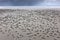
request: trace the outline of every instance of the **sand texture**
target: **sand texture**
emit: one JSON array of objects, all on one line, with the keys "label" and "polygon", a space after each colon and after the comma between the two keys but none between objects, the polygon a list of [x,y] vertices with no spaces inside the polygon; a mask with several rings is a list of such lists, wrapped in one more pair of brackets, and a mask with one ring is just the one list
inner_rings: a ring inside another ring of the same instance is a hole
[{"label": "sand texture", "polygon": [[0,40],[60,40],[60,10],[54,9],[56,10],[50,9],[45,9],[37,10],[39,9],[33,10],[19,9],[0,9]]}]

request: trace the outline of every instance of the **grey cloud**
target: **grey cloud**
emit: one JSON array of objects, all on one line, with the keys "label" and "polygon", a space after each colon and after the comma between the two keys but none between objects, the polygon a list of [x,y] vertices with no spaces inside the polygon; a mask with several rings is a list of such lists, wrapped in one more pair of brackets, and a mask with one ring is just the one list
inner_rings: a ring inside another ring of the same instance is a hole
[{"label": "grey cloud", "polygon": [[0,0],[0,6],[59,6],[60,4],[60,0],[55,0],[57,1],[53,0]]},{"label": "grey cloud", "polygon": [[0,0],[0,5],[5,6],[5,5],[10,6],[8,5],[12,6],[10,5],[15,6],[32,6],[38,3],[39,1],[41,3],[45,0]]}]

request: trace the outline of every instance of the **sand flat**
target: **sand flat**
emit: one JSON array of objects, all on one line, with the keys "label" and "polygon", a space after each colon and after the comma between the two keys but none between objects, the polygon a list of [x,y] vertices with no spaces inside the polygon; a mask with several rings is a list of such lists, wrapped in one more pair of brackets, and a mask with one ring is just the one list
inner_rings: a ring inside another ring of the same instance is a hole
[{"label": "sand flat", "polygon": [[60,10],[58,8],[54,9],[50,9],[48,8],[46,9],[34,9],[36,10],[30,9],[31,10],[27,9],[28,10],[24,9],[0,9],[0,40],[60,40]]}]

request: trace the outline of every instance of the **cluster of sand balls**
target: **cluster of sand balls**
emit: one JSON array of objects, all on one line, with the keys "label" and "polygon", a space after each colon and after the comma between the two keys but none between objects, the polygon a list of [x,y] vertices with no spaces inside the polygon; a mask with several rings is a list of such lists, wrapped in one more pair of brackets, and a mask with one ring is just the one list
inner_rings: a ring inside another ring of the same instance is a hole
[{"label": "cluster of sand balls", "polygon": [[[37,11],[31,10],[33,11],[18,9],[20,10],[16,10],[11,12],[11,11],[5,13],[3,14],[8,14],[3,17],[0,17],[0,40],[60,40],[60,33],[59,24],[59,20],[60,16],[58,11],[56,11],[53,13],[54,10],[46,11],[48,10],[39,10],[39,12]],[[53,14],[56,13],[58,14]],[[6,10],[7,10],[7,9],[6,8]]]}]

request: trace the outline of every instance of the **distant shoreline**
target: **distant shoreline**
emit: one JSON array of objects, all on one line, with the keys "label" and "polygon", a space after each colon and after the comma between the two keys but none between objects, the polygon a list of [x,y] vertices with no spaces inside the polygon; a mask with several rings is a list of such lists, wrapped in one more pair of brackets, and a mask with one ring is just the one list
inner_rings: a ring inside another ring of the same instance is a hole
[{"label": "distant shoreline", "polygon": [[53,9],[51,8],[56,9],[56,8],[59,9],[60,7],[60,6],[0,6],[0,9],[35,9],[33,10],[38,9]]}]

